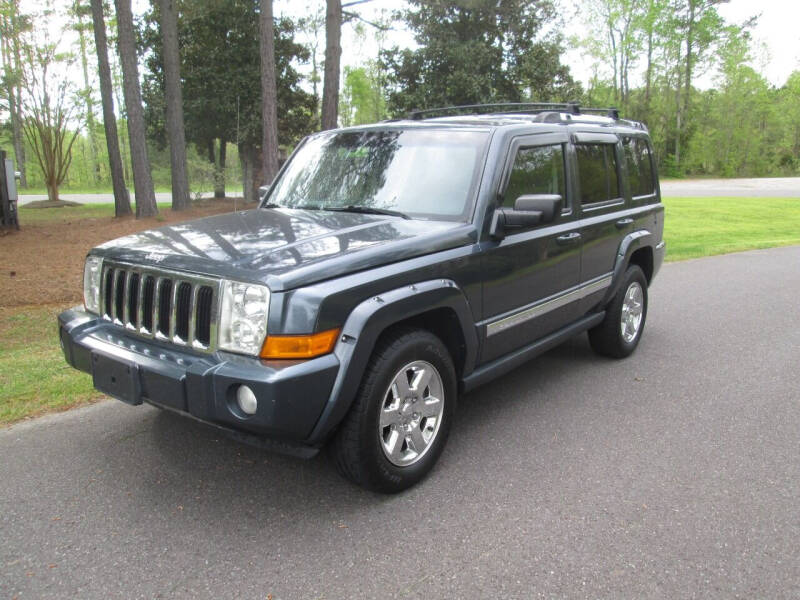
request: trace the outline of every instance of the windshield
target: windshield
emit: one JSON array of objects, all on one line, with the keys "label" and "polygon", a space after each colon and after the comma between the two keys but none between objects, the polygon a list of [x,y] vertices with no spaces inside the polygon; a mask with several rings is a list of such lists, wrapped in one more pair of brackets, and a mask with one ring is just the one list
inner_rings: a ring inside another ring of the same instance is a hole
[{"label": "windshield", "polygon": [[487,132],[467,132],[436,130],[385,130],[344,132],[310,138],[294,155],[266,202],[290,208],[373,210],[393,211],[417,217],[454,220],[467,218],[470,207],[470,191],[476,179],[476,167],[488,136]]}]

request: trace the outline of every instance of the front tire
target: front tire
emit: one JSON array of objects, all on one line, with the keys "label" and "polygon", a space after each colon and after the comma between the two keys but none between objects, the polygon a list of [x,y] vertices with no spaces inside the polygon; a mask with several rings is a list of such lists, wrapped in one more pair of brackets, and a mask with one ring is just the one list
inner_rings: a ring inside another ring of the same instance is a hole
[{"label": "front tire", "polygon": [[603,321],[588,332],[591,347],[598,354],[615,358],[623,358],[629,356],[636,348],[641,338],[644,329],[647,312],[647,280],[641,268],[637,265],[630,265],[625,273],[622,283],[611,301],[606,308],[606,315]]},{"label": "front tire", "polygon": [[358,393],[333,442],[333,457],[339,471],[347,478],[365,488],[386,493],[395,493],[413,486],[430,472],[444,448],[455,409],[457,389],[455,370],[452,359],[442,341],[430,332],[418,329],[403,329],[394,332],[379,342],[367,367]]}]

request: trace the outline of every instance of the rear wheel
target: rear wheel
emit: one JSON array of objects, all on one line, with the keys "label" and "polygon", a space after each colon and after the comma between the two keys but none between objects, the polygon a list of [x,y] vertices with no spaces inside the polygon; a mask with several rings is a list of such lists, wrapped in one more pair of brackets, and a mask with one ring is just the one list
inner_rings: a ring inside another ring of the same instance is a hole
[{"label": "rear wheel", "polygon": [[613,298],[606,308],[606,314],[604,320],[597,326],[588,331],[589,340],[593,349],[599,354],[616,358],[624,358],[631,354],[636,348],[643,333],[647,312],[647,280],[641,268],[637,265],[630,265],[626,272],[621,285]]},{"label": "rear wheel", "polygon": [[402,491],[423,479],[433,467],[445,445],[455,407],[457,387],[453,362],[446,348],[439,338],[424,330],[406,329],[394,332],[380,341],[366,369],[358,394],[333,443],[334,459],[340,472],[355,483],[372,490],[389,493]]}]

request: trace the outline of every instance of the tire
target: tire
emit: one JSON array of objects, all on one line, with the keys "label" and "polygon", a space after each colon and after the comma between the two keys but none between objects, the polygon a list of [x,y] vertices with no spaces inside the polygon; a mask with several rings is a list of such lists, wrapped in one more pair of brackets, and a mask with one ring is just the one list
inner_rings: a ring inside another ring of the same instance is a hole
[{"label": "tire", "polygon": [[431,471],[445,446],[455,410],[457,391],[455,370],[451,356],[442,341],[430,332],[418,329],[398,329],[384,336],[378,343],[368,364],[354,402],[334,438],[331,449],[336,466],[343,476],[364,488],[383,493],[396,493],[415,485]]},{"label": "tire", "polygon": [[[630,265],[626,271],[619,289],[606,307],[606,316],[600,324],[589,330],[588,334],[591,347],[598,354],[615,358],[623,358],[629,356],[636,348],[643,334],[647,312],[647,280],[641,268],[637,265]],[[623,323],[628,323],[624,332]]]}]

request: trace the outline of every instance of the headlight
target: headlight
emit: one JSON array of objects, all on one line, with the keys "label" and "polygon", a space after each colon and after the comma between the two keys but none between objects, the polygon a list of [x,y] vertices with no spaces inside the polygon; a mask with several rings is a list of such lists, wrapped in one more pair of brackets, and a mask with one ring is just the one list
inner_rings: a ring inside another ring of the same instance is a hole
[{"label": "headlight", "polygon": [[102,257],[88,256],[85,261],[83,287],[84,305],[87,311],[97,314],[100,314],[100,292],[102,268]]},{"label": "headlight", "polygon": [[219,348],[235,352],[258,356],[266,335],[270,292],[266,286],[223,280],[220,314],[219,335]]}]

